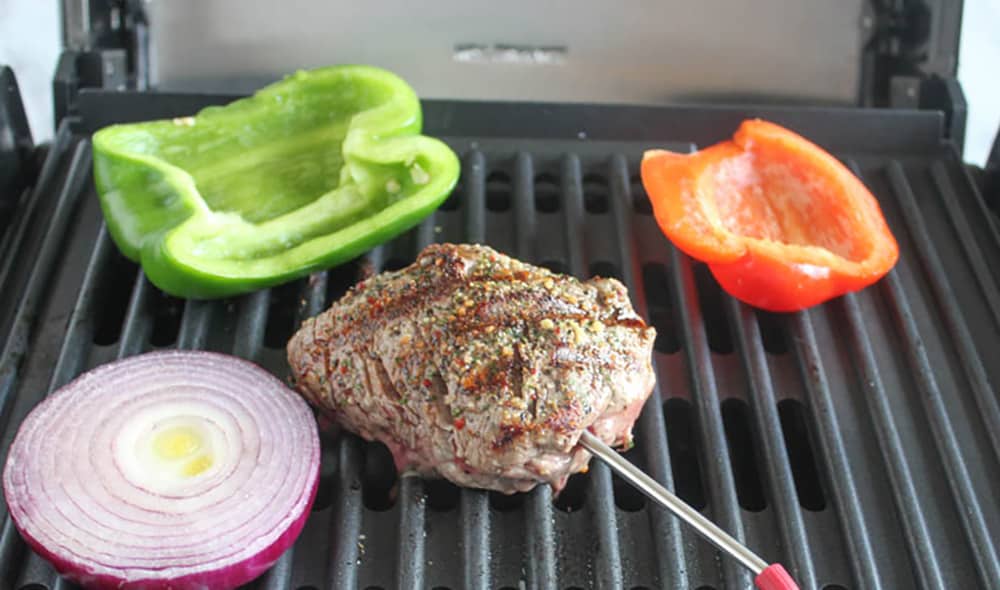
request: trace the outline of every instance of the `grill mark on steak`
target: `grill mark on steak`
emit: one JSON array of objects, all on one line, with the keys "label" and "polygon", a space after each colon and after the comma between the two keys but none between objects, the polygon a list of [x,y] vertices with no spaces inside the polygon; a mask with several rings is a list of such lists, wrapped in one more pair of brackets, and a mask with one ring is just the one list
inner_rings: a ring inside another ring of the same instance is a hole
[{"label": "grill mark on steak", "polygon": [[[331,348],[326,340],[317,337],[317,330],[316,326],[318,322],[314,320],[312,322],[312,335],[313,343],[320,349],[322,357],[322,365],[326,370],[326,374],[329,374],[332,369],[330,364],[331,360],[330,355]],[[317,400],[322,399],[318,393],[316,397]]]},{"label": "grill mark on steak", "polygon": [[501,432],[501,436],[493,441],[491,446],[494,451],[500,451],[502,450],[516,439],[524,435],[526,431],[524,427],[518,425],[506,424],[501,424],[500,428]]},{"label": "grill mark on steak", "polygon": [[389,398],[398,401],[403,401],[405,404],[404,396],[397,388],[388,371],[385,365],[385,359],[377,357],[369,361],[374,369],[374,373],[384,391],[387,393]]},{"label": "grill mark on steak", "polygon": [[364,359],[362,355],[357,355],[361,358],[355,364],[360,370],[365,391],[372,393],[376,391],[373,387],[374,382],[370,373],[369,364],[366,359]]},{"label": "grill mark on steak", "polygon": [[[387,322],[412,312],[414,308],[423,306],[420,302],[428,299],[427,295],[433,295],[433,299],[445,299],[451,296],[462,286],[477,284],[514,284],[519,283],[538,284],[548,278],[565,283],[566,279],[542,268],[536,269],[544,274],[539,277],[533,277],[526,269],[491,275],[478,268],[474,268],[469,276],[463,277],[458,268],[464,265],[456,255],[433,258],[433,265],[441,270],[442,274],[434,280],[403,291],[379,302],[377,317],[352,317],[347,322],[344,331],[373,319],[383,322]],[[369,277],[350,289],[345,295],[344,300],[357,297],[370,285],[368,282],[379,277]],[[390,271],[382,275],[380,283],[387,283],[405,276],[406,268],[398,271]],[[516,292],[501,294],[501,298],[520,295]],[[417,264],[426,255],[418,256]],[[443,261],[439,266],[436,261]]]},{"label": "grill mark on steak", "polygon": [[438,423],[440,427],[446,429],[453,426],[453,420],[451,408],[446,401],[446,387],[440,375],[434,375],[430,380],[434,389],[440,388],[441,392],[433,395],[432,402],[436,409],[437,417],[439,418]]},{"label": "grill mark on steak", "polygon": [[[549,319],[555,322],[562,320],[580,323],[588,320],[588,315],[580,313],[572,314],[554,314],[539,316],[508,316],[504,318],[492,319],[484,318],[479,321],[475,318],[452,322],[448,327],[453,330],[473,332],[481,332],[485,327],[504,328],[509,328],[517,326],[527,321],[540,321],[544,319]],[[620,327],[632,329],[644,329],[646,325],[643,319],[623,318],[596,319],[606,327]]]},{"label": "grill mark on steak", "polygon": [[522,355],[520,343],[516,343],[513,347],[513,357],[510,366],[510,374],[509,379],[512,391],[520,395],[522,399],[525,403],[526,409],[529,413],[529,421],[534,422],[534,409],[536,405],[537,394],[529,397],[524,387],[524,374],[526,370],[524,359]]},{"label": "grill mark on steak", "polygon": [[[361,328],[372,323],[385,324],[411,313],[416,309],[425,306],[417,302],[446,298],[455,292],[462,284],[459,275],[449,280],[408,288],[403,292],[378,303],[378,313],[373,312],[366,314],[350,315],[344,320],[340,331],[335,336],[342,337],[346,335],[349,339]],[[346,301],[349,306],[354,298],[360,298],[363,291],[349,292],[342,301]],[[374,296],[367,295],[367,304],[372,305]],[[361,283],[356,289],[367,283]],[[404,271],[394,271],[398,274]]]}]

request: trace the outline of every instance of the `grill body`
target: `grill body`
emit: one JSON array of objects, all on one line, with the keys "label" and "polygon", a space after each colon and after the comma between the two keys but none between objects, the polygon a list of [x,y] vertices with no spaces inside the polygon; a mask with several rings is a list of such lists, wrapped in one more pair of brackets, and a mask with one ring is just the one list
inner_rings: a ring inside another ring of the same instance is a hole
[{"label": "grill body", "polygon": [[[115,358],[165,346],[230,352],[254,360],[281,377],[287,373],[283,347],[300,320],[324,309],[356,281],[363,268],[400,268],[430,241],[481,241],[523,259],[578,276],[615,276],[627,283],[638,311],[659,329],[654,358],[659,383],[636,425],[636,446],[626,456],[747,543],[766,560],[783,562],[805,588],[998,588],[1000,524],[1000,415],[997,386],[1000,381],[1000,242],[995,224],[950,144],[942,142],[940,115],[856,110],[598,107],[527,104],[427,102],[425,132],[445,138],[463,158],[463,175],[453,196],[419,227],[353,262],[274,289],[224,301],[178,301],[159,292],[114,248],[103,226],[90,172],[89,131],[109,122],[181,115],[230,97],[93,92],[80,95],[80,119],[64,121],[30,199],[12,219],[0,268],[0,336],[4,337],[0,381],[4,457],[20,421],[39,400],[86,369]],[[749,576],[595,462],[556,499],[547,487],[509,497],[396,475],[385,448],[346,435],[324,438],[321,487],[314,512],[297,544],[254,588],[680,588],[697,590],[751,587]],[[803,313],[780,315],[758,312],[721,293],[705,268],[674,249],[658,230],[636,172],[644,148],[693,149],[728,135],[742,118],[757,114],[790,126],[835,151],[875,193],[901,246],[900,264],[879,284]],[[0,584],[15,588],[65,588],[48,565],[24,547],[3,508],[0,536]]]}]

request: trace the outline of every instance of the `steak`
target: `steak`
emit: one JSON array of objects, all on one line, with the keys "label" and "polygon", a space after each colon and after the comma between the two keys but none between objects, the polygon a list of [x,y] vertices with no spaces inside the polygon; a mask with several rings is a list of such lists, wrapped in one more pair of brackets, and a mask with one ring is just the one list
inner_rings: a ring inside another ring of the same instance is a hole
[{"label": "steak", "polygon": [[377,275],[358,284],[328,310],[306,321],[288,343],[287,352],[296,386],[303,396],[340,425],[366,439],[382,441],[389,448],[399,471],[414,470],[425,476],[441,476],[459,485],[514,493],[546,481],[559,491],[572,473],[586,470],[590,455],[577,443],[583,429],[589,429],[610,445],[631,446],[631,427],[655,384],[650,355],[656,332],[633,311],[626,288],[616,279],[598,278],[582,281],[526,264],[481,245],[436,244],[426,247],[410,267]]}]

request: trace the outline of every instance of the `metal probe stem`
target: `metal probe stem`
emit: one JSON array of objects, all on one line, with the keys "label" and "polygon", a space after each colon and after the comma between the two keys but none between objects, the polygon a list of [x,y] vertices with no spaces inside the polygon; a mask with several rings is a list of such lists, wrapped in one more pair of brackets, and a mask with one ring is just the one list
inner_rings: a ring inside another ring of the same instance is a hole
[{"label": "metal probe stem", "polygon": [[760,574],[768,565],[765,561],[718,526],[690,506],[631,463],[589,431],[584,431],[579,442],[592,453],[609,465],[620,476],[647,496],[669,510],[692,527],[707,540],[718,548],[728,553],[756,575]]}]

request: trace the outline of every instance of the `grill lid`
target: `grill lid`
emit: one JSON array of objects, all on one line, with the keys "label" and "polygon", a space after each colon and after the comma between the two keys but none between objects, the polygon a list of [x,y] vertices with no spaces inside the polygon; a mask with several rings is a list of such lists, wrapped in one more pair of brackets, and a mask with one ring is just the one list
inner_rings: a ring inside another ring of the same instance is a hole
[{"label": "grill lid", "polygon": [[786,104],[948,107],[926,83],[955,82],[963,2],[950,0],[814,3],[777,0],[737,3],[709,0],[682,7],[664,2],[636,2],[621,6],[593,0],[538,2],[510,0],[501,7],[486,3],[448,1],[416,5],[401,0],[350,6],[314,0],[298,0],[279,6],[257,0],[217,0],[210,5],[190,0],[99,1],[63,0],[63,42],[68,54],[88,54],[78,65],[84,78],[101,80],[96,86],[247,93],[295,69],[326,64],[333,55],[341,63],[371,63],[402,74],[424,97],[658,104],[669,102],[765,101]]},{"label": "grill lid", "polygon": [[[86,130],[116,120],[172,116],[227,97],[83,93],[78,127],[64,122],[27,206],[19,208],[8,235],[13,247],[2,265],[0,391],[4,454],[22,417],[48,392],[98,363],[162,346],[235,352],[285,376],[284,343],[302,318],[319,312],[346,290],[363,268],[400,268],[430,241],[480,241],[557,271],[618,276],[629,286],[637,307],[660,331],[654,357],[659,384],[636,425],[636,447],[625,455],[773,563],[783,562],[804,588],[997,587],[1000,508],[993,499],[1000,476],[999,366],[988,355],[1000,345],[999,239],[995,225],[950,145],[940,140],[941,118],[930,113],[829,110],[662,109],[429,102],[426,109],[426,132],[443,137],[463,156],[463,178],[452,199],[419,227],[357,261],[297,282],[228,301],[178,301],[158,292],[117,252],[103,228],[92,183]],[[746,588],[749,577],[595,461],[589,474],[575,477],[557,500],[547,488],[509,497],[396,475],[385,448],[345,436],[324,441],[322,483],[315,511],[295,547],[256,586],[264,588]],[[705,268],[670,247],[656,226],[636,172],[644,148],[690,149],[725,136],[746,115],[773,119],[837,151],[877,195],[903,252],[898,267],[876,286],[806,312],[784,316],[757,312],[721,293]],[[58,583],[48,564],[25,550],[5,513],[0,539],[0,580],[16,588],[55,588]]]}]

